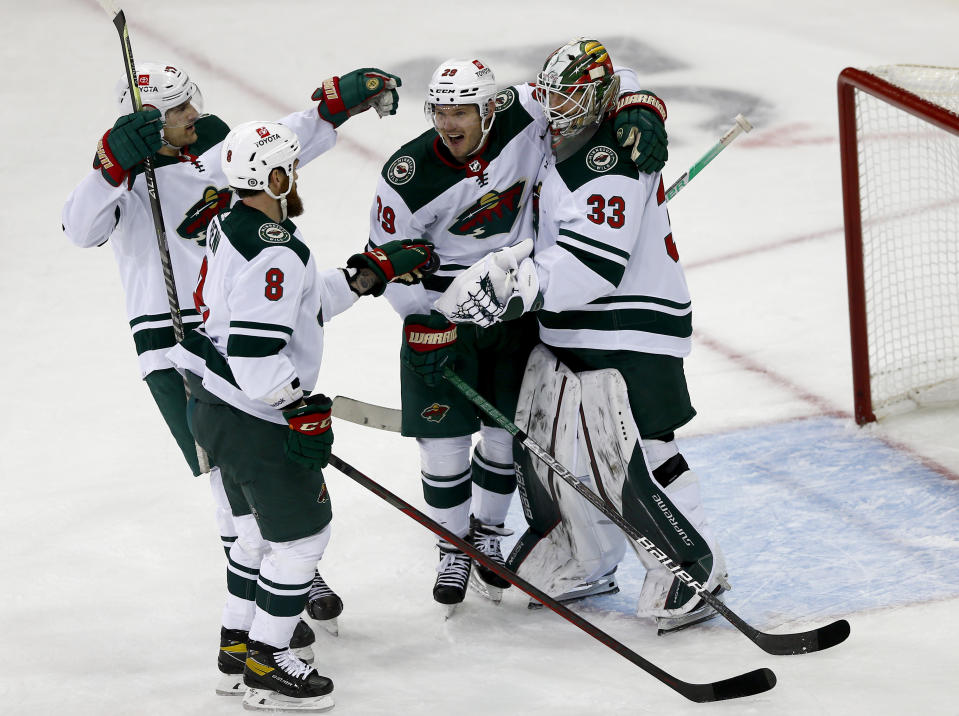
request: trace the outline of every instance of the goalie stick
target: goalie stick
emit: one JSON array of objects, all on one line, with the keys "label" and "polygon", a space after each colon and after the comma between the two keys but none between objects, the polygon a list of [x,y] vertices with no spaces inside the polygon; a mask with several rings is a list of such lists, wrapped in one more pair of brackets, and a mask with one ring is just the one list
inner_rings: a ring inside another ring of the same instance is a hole
[{"label": "goalie stick", "polygon": [[[850,628],[847,621],[841,620],[810,631],[786,634],[770,634],[762,632],[749,625],[676,565],[650,541],[638,533],[622,516],[586,487],[547,451],[536,443],[453,372],[447,368],[446,376],[452,383],[501,427],[507,430],[521,446],[542,460],[592,504],[678,577],[697,590],[706,602],[767,653],[778,655],[800,654],[826,649],[841,643],[849,636]],[[400,432],[401,410],[372,404],[339,395],[334,399],[332,412],[335,417],[362,425],[396,432]]]},{"label": "goalie stick", "polygon": [[[175,341],[180,344],[184,337],[184,330],[175,281],[158,192],[155,170],[152,157],[147,157],[144,161],[144,175],[148,191],[163,274],[166,287]],[[98,0],[99,4],[111,18],[119,36],[132,104],[134,112],[142,111],[142,100],[137,82],[137,76],[127,24],[123,10],[118,8],[112,0]],[[205,450],[195,443],[200,470],[204,473],[209,472],[211,468]],[[189,388],[184,380],[184,389],[188,402],[190,397]]]},{"label": "goalie stick", "polygon": [[776,676],[769,668],[761,668],[729,678],[709,683],[690,683],[677,678],[644,658],[611,636],[521,578],[510,570],[492,560],[464,539],[457,536],[364,474],[335,455],[330,455],[329,464],[459,549],[477,561],[592,637],[619,654],[689,700],[699,703],[739,698],[766,692],[776,685]]},{"label": "goalie stick", "polygon": [[520,445],[547,465],[560,477],[650,554],[655,559],[685,584],[696,590],[698,596],[758,646],[768,653],[776,655],[791,655],[823,650],[843,642],[850,635],[850,625],[845,619],[808,631],[783,634],[771,634],[759,631],[744,621],[720,600],[692,577],[647,538],[639,534],[636,529],[602,499],[579,481],[573,473],[555,459],[549,452],[534,441],[449,368],[444,368],[444,375],[454,386],[501,427],[509,432]]}]

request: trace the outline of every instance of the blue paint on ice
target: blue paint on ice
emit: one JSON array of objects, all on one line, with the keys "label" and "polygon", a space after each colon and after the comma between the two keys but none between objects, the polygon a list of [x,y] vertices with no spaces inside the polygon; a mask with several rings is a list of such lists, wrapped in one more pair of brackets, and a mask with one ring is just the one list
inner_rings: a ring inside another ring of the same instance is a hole
[{"label": "blue paint on ice", "polygon": [[[680,449],[700,477],[704,502],[726,554],[733,590],[726,595],[729,606],[747,621],[763,629],[797,619],[819,621],[869,609],[904,605],[959,595],[959,486],[915,459],[841,420],[822,417],[681,440]],[[584,600],[583,607],[632,614],[645,570],[630,551],[619,567],[620,594]],[[525,524],[516,499],[507,525],[521,532]]]}]

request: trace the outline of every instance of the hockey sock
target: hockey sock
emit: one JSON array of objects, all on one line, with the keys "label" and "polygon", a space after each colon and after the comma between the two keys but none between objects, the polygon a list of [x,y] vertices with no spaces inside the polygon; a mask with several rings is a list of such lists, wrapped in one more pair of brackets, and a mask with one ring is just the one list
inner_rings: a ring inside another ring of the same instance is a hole
[{"label": "hockey sock", "polygon": [[215,518],[223,547],[228,559],[230,554],[230,550],[237,537],[236,527],[227,496],[223,486],[221,473],[219,467],[213,466],[210,472],[210,486],[213,497]]},{"label": "hockey sock", "polygon": [[471,473],[469,455],[472,439],[468,436],[455,438],[419,439],[423,490],[427,515],[457,535],[463,537],[468,533],[471,495]]},{"label": "hockey sock", "polygon": [[516,480],[513,462],[512,436],[506,430],[484,426],[481,431],[481,439],[474,450],[472,462],[472,513],[483,525],[499,525],[504,523],[516,486]]},{"label": "hockey sock", "polygon": [[300,615],[306,605],[317,563],[322,556],[330,537],[331,527],[327,526],[321,532],[302,539],[286,542],[270,542],[270,551],[263,561],[256,590],[256,609],[249,638],[278,648],[288,648]]},{"label": "hockey sock", "polygon": [[249,630],[253,620],[256,592],[261,562],[268,549],[268,543],[263,540],[252,514],[235,517],[235,523],[239,533],[228,554],[227,577],[227,596],[222,617],[222,626],[229,629]]}]

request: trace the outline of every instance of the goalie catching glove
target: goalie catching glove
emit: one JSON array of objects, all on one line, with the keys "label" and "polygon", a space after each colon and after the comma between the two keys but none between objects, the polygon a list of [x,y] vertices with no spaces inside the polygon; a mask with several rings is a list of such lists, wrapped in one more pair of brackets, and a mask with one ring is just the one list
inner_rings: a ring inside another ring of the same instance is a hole
[{"label": "goalie catching glove", "polygon": [[419,282],[425,276],[434,273],[439,267],[440,262],[432,243],[407,239],[388,242],[379,247],[351,256],[346,263],[348,267],[360,270],[365,269],[371,270],[377,279],[376,284],[365,292],[372,295],[381,296],[388,282],[395,281],[411,285]]},{"label": "goalie catching glove", "polygon": [[452,366],[455,355],[455,343],[457,336],[456,326],[448,321],[443,315],[434,311],[430,314],[410,314],[404,321],[404,341],[401,351],[401,362],[420,376],[428,387],[435,387],[443,378],[444,369]]},{"label": "goalie catching glove", "polygon": [[93,167],[100,170],[105,180],[115,187],[119,186],[128,178],[130,170],[158,151],[162,147],[160,113],[155,109],[144,110],[119,117],[113,127],[104,134],[98,145]]},{"label": "goalie catching glove", "polygon": [[529,258],[533,245],[532,239],[526,239],[516,245],[501,249],[485,256],[457,276],[449,287],[434,303],[434,308],[455,323],[471,323],[484,327],[516,318],[526,312],[539,309],[542,304],[542,296],[539,290],[539,280],[533,260]]},{"label": "goalie catching glove", "polygon": [[283,415],[289,424],[290,430],[286,438],[285,451],[289,459],[310,469],[317,471],[327,466],[331,452],[333,437],[331,418],[332,401],[323,394],[315,394],[304,399],[302,404],[294,408],[283,410]]},{"label": "goalie catching glove", "polygon": [[361,113],[373,107],[380,117],[396,114],[399,99],[397,90],[402,84],[401,78],[375,68],[362,68],[338,77],[332,77],[324,81],[321,86],[315,90],[311,98],[319,103],[317,110],[321,117],[337,128],[351,116]]},{"label": "goalie catching glove", "polygon": [[652,92],[645,91],[638,93],[627,93],[619,97],[613,112],[613,121],[617,139],[622,147],[632,147],[631,158],[639,170],[645,173],[655,173],[662,170],[668,157],[668,140],[664,124],[667,116],[665,104]]}]

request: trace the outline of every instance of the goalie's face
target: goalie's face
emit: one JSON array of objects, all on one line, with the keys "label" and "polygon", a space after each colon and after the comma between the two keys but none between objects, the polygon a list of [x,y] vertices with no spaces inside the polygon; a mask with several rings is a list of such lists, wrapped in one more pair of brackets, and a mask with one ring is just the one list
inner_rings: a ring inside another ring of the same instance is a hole
[{"label": "goalie's face", "polygon": [[454,158],[461,163],[465,163],[468,157],[479,149],[484,137],[482,122],[478,108],[475,104],[459,105],[433,106],[433,118],[435,129]]}]

